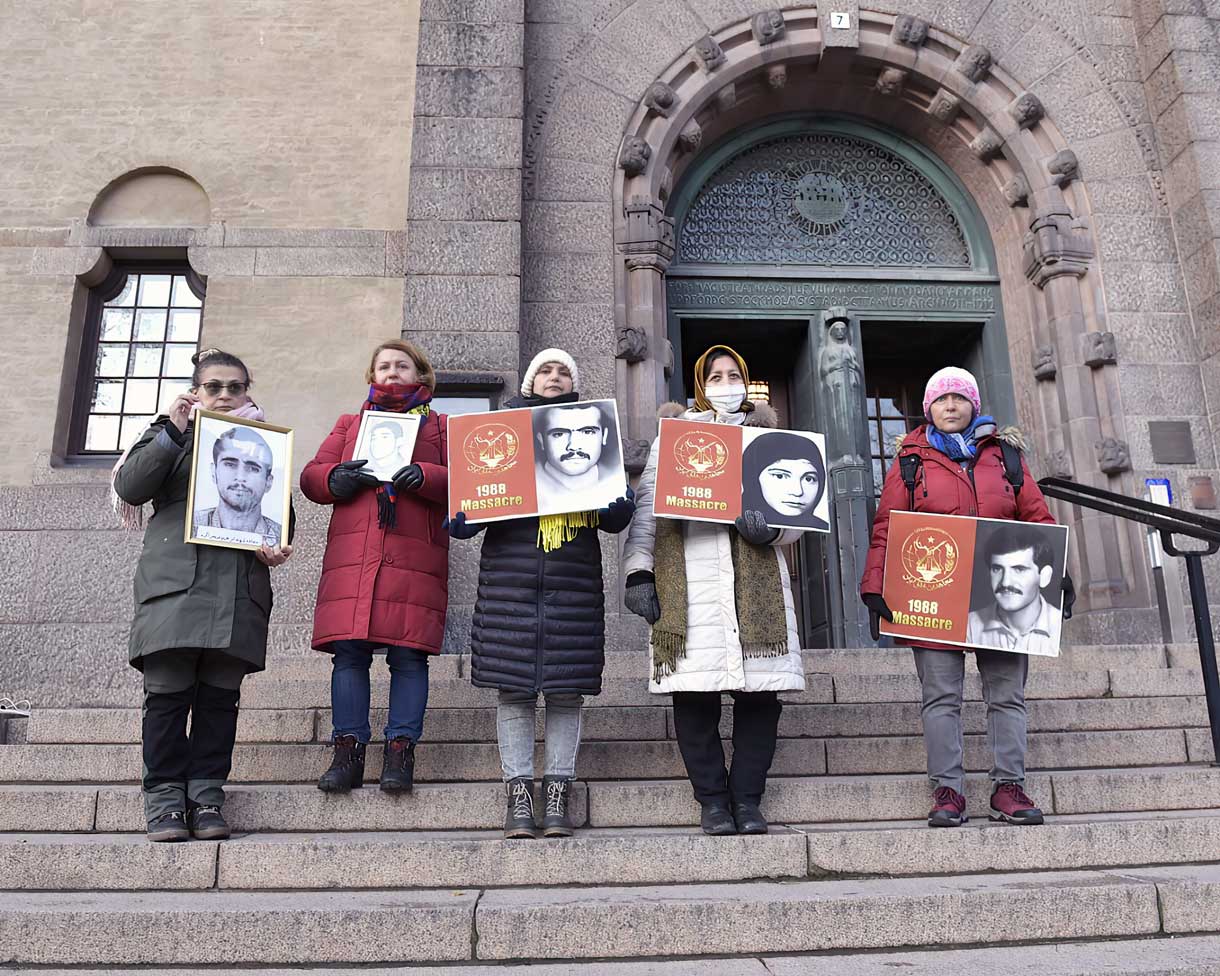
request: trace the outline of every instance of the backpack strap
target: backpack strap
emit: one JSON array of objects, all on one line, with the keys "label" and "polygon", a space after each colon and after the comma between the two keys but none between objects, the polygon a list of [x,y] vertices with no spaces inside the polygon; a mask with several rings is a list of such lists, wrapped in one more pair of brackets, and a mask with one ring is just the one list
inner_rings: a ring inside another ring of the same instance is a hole
[{"label": "backpack strap", "polygon": [[1016,446],[1004,440],[1000,440],[999,444],[1001,452],[1005,476],[1013,488],[1014,498],[1018,495],[1024,481],[1024,471],[1021,460],[1021,452]]},{"label": "backpack strap", "polygon": [[915,511],[915,490],[918,473],[922,460],[918,454],[911,453],[902,455],[898,459],[901,478],[908,491],[908,511]]}]

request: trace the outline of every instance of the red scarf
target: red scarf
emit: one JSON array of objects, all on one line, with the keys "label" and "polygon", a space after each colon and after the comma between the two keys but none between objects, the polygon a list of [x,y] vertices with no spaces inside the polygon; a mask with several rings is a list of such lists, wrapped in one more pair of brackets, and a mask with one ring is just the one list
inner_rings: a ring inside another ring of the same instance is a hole
[{"label": "red scarf", "polygon": [[[402,413],[415,412],[426,418],[430,410],[429,404],[434,392],[424,384],[370,384],[368,398],[362,408],[362,412],[366,410]],[[394,528],[396,524],[396,506],[397,496],[392,483],[380,483],[377,489],[378,521],[380,528]]]}]

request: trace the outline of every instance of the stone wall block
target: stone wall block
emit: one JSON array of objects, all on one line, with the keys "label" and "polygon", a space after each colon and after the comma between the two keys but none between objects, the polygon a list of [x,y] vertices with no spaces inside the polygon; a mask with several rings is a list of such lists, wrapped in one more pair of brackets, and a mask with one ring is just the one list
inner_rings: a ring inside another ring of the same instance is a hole
[{"label": "stone wall block", "polygon": [[381,245],[377,247],[310,247],[294,248],[272,247],[256,249],[255,274],[259,276],[317,276],[334,277],[385,276],[386,253],[383,236]]},{"label": "stone wall block", "polygon": [[517,67],[523,64],[523,30],[516,24],[472,25],[468,24],[432,21],[421,24],[417,62],[418,67],[478,65],[488,67],[506,66]]},{"label": "stone wall block", "polygon": [[410,241],[407,253],[407,269],[408,273],[456,275],[513,275],[520,271],[520,224],[512,222],[413,221],[410,228]]},{"label": "stone wall block", "polygon": [[501,119],[421,118],[416,120],[412,144],[412,166],[491,168],[519,168],[521,164],[521,121],[517,119]]},{"label": "stone wall block", "polygon": [[609,304],[580,304],[564,302],[526,303],[523,313],[523,334],[529,337],[530,347],[559,346],[574,353],[586,351],[606,355],[613,355],[616,339],[613,306]]},{"label": "stone wall block", "polygon": [[524,300],[528,302],[537,301],[606,303],[614,300],[611,257],[607,254],[564,254],[552,253],[540,254],[535,252],[526,255],[524,266]]},{"label": "stone wall block", "polygon": [[512,221],[519,220],[521,215],[520,169],[491,169],[435,168],[416,166],[411,169],[411,187],[408,216],[412,220],[493,220]]},{"label": "stone wall block", "polygon": [[416,81],[415,112],[417,117],[487,117],[520,118],[523,112],[523,71],[517,67],[422,67],[417,70]]},{"label": "stone wall block", "polygon": [[519,359],[518,351],[519,339],[517,332],[445,332],[429,330],[418,332],[404,328],[403,337],[413,338],[427,349],[434,366],[439,369],[484,370],[516,370]]},{"label": "stone wall block", "polygon": [[252,247],[192,247],[187,250],[189,264],[198,274],[206,276],[239,276],[248,277],[255,274],[256,248]]},{"label": "stone wall block", "polygon": [[613,224],[611,208],[601,203],[559,202],[535,201],[529,204],[526,211],[524,230],[525,249],[532,251],[574,251],[596,253],[604,249],[612,238]]},{"label": "stone wall block", "polygon": [[264,228],[231,226],[226,228],[224,244],[226,248],[241,247],[310,247],[329,248],[362,247],[384,247],[386,231],[382,230],[355,228]]},{"label": "stone wall block", "polygon": [[521,24],[524,20],[524,0],[421,0],[420,21],[449,21],[471,25],[514,23]]},{"label": "stone wall block", "polygon": [[[416,331],[435,329],[442,331],[501,331],[516,327],[520,303],[520,278],[516,276],[437,276],[415,275],[408,279],[404,307],[404,328]],[[447,368],[461,369],[468,368],[455,363]]]}]

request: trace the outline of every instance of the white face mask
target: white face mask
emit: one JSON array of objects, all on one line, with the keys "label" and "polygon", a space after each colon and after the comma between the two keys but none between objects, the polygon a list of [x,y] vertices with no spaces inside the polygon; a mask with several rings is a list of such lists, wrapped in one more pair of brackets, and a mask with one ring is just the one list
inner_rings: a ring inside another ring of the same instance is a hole
[{"label": "white face mask", "polygon": [[705,391],[707,399],[719,413],[734,413],[738,411],[745,399],[747,390],[744,385],[737,384],[717,388],[714,392],[710,390]]}]

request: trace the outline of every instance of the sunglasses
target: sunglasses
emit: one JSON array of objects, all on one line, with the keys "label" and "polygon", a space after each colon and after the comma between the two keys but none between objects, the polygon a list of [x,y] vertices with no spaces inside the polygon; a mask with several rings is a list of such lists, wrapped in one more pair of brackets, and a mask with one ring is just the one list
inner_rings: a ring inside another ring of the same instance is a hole
[{"label": "sunglasses", "polygon": [[232,396],[238,396],[242,395],[247,391],[249,384],[245,382],[235,381],[224,383],[217,381],[211,381],[201,384],[201,388],[210,396],[216,397],[223,391],[227,392]]}]

